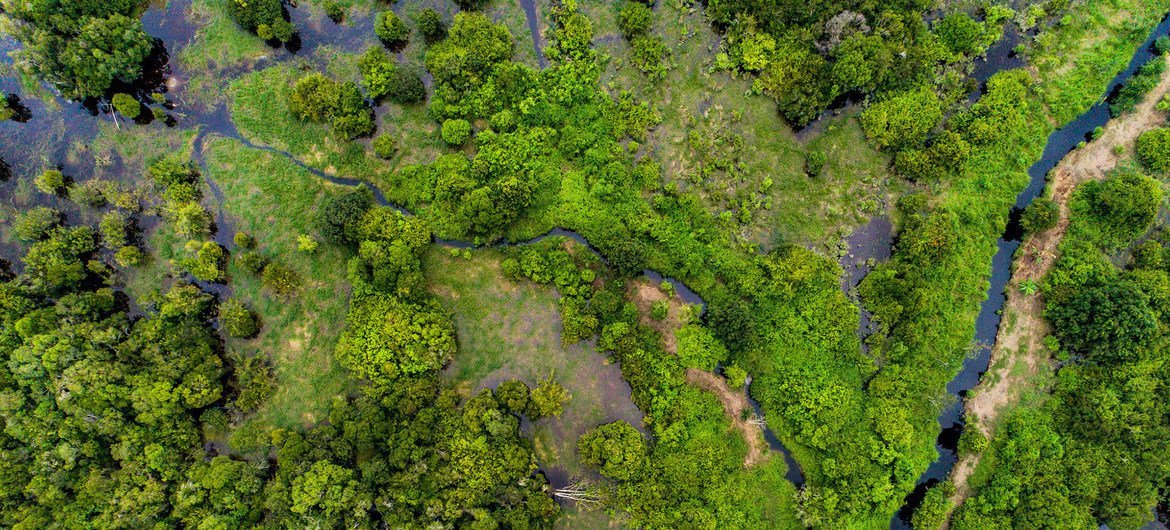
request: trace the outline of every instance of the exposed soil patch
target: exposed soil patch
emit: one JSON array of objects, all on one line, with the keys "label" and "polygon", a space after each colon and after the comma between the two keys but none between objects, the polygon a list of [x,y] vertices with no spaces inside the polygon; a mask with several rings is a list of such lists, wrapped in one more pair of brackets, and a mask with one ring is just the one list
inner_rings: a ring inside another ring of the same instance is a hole
[{"label": "exposed soil patch", "polygon": [[[1050,325],[1043,317],[1045,303],[1040,295],[1028,296],[1019,290],[1020,283],[1030,280],[1039,283],[1047,274],[1058,258],[1058,247],[1068,229],[1070,218],[1068,202],[1075,188],[1082,182],[1103,179],[1122,159],[1113,149],[1119,145],[1125,148],[1121,155],[1133,152],[1136,139],[1141,132],[1160,126],[1166,120],[1162,112],[1156,110],[1155,105],[1170,88],[1170,75],[1164,75],[1160,82],[1131,113],[1109,121],[1098,139],[1066,156],[1049,176],[1050,198],[1060,206],[1059,220],[1054,228],[1027,238],[1016,253],[1014,268],[1003,311],[1006,318],[1016,319],[1000,326],[991,357],[991,368],[965,404],[968,422],[990,437],[1000,413],[1024,391],[1028,389],[1037,371],[1050,358],[1043,341],[1050,332]],[[953,500],[956,507],[971,494],[967,482],[979,462],[979,454],[960,459],[950,476],[957,489]],[[1012,369],[1021,365],[1027,369]]]},{"label": "exposed soil patch", "polygon": [[731,389],[723,378],[715,374],[694,368],[687,368],[686,373],[686,378],[688,382],[703,390],[710,392],[718,398],[722,405],[725,413],[731,421],[734,428],[740,431],[748,445],[749,449],[744,461],[744,467],[751,467],[767,460],[771,455],[763,435],[763,430],[760,424],[750,421],[753,413],[753,409],[745,393],[741,390]]}]

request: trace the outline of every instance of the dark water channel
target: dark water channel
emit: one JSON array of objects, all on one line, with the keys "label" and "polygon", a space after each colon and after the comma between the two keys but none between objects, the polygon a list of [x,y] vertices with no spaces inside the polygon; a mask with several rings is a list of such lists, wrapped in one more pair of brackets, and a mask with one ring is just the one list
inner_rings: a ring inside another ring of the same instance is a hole
[{"label": "dark water channel", "polygon": [[1147,39],[1136,51],[1126,69],[1111,81],[1102,95],[1102,99],[1087,111],[1049,136],[1040,160],[1028,169],[1029,185],[1018,195],[1005,233],[997,242],[997,252],[993,259],[988,297],[982,304],[976,323],[975,346],[958,374],[947,386],[948,393],[958,398],[940,414],[939,423],[942,429],[935,446],[939,456],[919,479],[917,488],[907,497],[905,504],[891,523],[892,529],[909,529],[909,518],[921,502],[928,488],[947,478],[957,460],[957,442],[964,426],[962,397],[977,384],[989,365],[991,348],[995,341],[1001,318],[1000,312],[1006,299],[1005,289],[1010,278],[1013,254],[1021,244],[1022,231],[1019,226],[1020,212],[1042,193],[1048,173],[1081,142],[1089,139],[1095,128],[1105,125],[1110,118],[1106,97],[1110,96],[1139,68],[1153,56],[1152,44],[1155,39],[1170,32],[1170,14],[1156,26]]}]

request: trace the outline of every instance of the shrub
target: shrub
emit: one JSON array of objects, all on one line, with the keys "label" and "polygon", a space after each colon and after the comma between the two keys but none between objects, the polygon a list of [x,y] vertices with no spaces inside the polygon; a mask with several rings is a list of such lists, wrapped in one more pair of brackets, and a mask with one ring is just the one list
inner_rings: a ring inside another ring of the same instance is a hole
[{"label": "shrub", "polygon": [[373,150],[376,156],[383,159],[388,160],[392,159],[396,154],[398,149],[397,140],[392,136],[388,134],[381,134],[374,139],[371,144]]},{"label": "shrub", "polygon": [[220,324],[228,336],[235,338],[252,338],[257,334],[260,328],[257,316],[241,302],[234,298],[229,298],[219,305],[218,314]]},{"label": "shrub", "polygon": [[440,40],[446,36],[447,31],[447,27],[442,15],[432,8],[427,8],[420,11],[415,17],[416,23],[420,32],[424,37],[427,42],[434,42]]},{"label": "shrub", "polygon": [[652,319],[661,321],[666,319],[668,317],[669,307],[669,303],[664,300],[653,301],[650,315]]},{"label": "shrub", "polygon": [[582,435],[578,441],[578,449],[582,462],[597,467],[602,475],[619,480],[630,480],[638,475],[644,463],[646,454],[645,442],[641,434],[627,422],[620,420],[593,428]]},{"label": "shrub", "polygon": [[341,84],[338,106],[332,121],[333,134],[344,139],[353,139],[371,134],[376,128],[373,111],[368,105],[358,86],[352,82],[346,82]]},{"label": "shrub", "polygon": [[256,246],[256,242],[255,238],[245,232],[236,232],[233,237],[233,241],[236,246],[243,249],[252,249]]},{"label": "shrub", "polygon": [[989,445],[989,439],[974,425],[967,425],[963,430],[958,443],[958,451],[961,456],[978,454],[986,450]]},{"label": "shrub", "polygon": [[46,207],[35,207],[24,212],[18,216],[13,226],[13,232],[17,239],[26,243],[31,243],[45,238],[51,230],[59,225],[63,218],[60,212],[54,209]]},{"label": "shrub", "polygon": [[341,96],[341,84],[315,71],[303,77],[297,81],[289,97],[289,108],[299,119],[315,122],[324,122],[333,117],[337,110]]},{"label": "shrub", "polygon": [[115,261],[124,268],[135,267],[145,263],[146,259],[146,255],[138,248],[134,246],[127,245],[118,249],[114,257]]},{"label": "shrub", "polygon": [[1139,159],[1144,166],[1153,171],[1164,172],[1170,170],[1170,128],[1157,128],[1142,133],[1138,138],[1136,144],[1136,152]]},{"label": "shrub", "polygon": [[687,324],[676,331],[678,356],[684,366],[696,368],[707,371],[713,370],[719,363],[725,361],[728,356],[728,349],[714,335],[708,328],[693,324]]},{"label": "shrub", "polygon": [[227,257],[226,251],[213,241],[206,241],[201,244],[196,241],[189,241],[186,246],[187,253],[194,252],[194,257],[187,257],[180,260],[182,265],[198,280],[212,282],[224,280],[224,272],[223,267]]},{"label": "shrub", "polygon": [[635,67],[639,69],[643,74],[652,79],[659,79],[665,76],[667,68],[667,58],[669,51],[660,38],[654,35],[641,35],[632,40],[631,59]]},{"label": "shrub", "polygon": [[68,189],[69,198],[78,205],[90,208],[99,208],[105,205],[107,201],[102,188],[105,183],[99,180],[90,180],[82,183],[70,185]]},{"label": "shrub", "polygon": [[37,189],[44,193],[54,195],[58,194],[64,190],[66,185],[66,180],[64,175],[60,170],[51,169],[45,171],[34,179],[34,184]]},{"label": "shrub", "polygon": [[626,1],[619,10],[618,17],[618,25],[622,33],[626,39],[632,39],[640,35],[647,33],[652,27],[653,14],[649,7],[643,3],[634,1]]},{"label": "shrub", "polygon": [[363,55],[359,61],[359,68],[362,74],[362,79],[371,97],[377,100],[387,98],[396,103],[403,104],[413,104],[424,100],[426,96],[426,90],[420,75],[415,69],[399,66],[383,48],[371,47]]},{"label": "shrub", "polygon": [[937,22],[933,30],[945,47],[951,52],[955,54],[972,55],[981,51],[982,45],[983,25],[965,13],[959,12],[947,15]]},{"label": "shrub", "polygon": [[301,282],[299,275],[294,271],[283,265],[277,262],[269,262],[264,266],[261,278],[263,285],[278,295],[283,296],[291,296],[299,289]]},{"label": "shrub", "polygon": [[261,272],[267,263],[266,259],[258,253],[253,251],[248,251],[238,255],[234,261],[244,270],[252,274],[257,274]]},{"label": "shrub", "polygon": [[516,379],[510,379],[499,384],[493,393],[494,396],[501,406],[507,411],[516,414],[525,414],[528,409],[530,389],[525,383]]},{"label": "shrub", "polygon": [[297,239],[299,251],[312,254],[318,249],[319,243],[315,239],[308,235],[300,235]]},{"label": "shrub", "polygon": [[333,22],[338,23],[342,22],[345,18],[346,12],[345,8],[334,0],[325,0],[322,5],[323,8],[327,15]]},{"label": "shrub", "polygon": [[745,386],[747,378],[747,372],[742,368],[734,364],[726,367],[724,373],[730,387],[735,389],[739,389]]},{"label": "shrub", "polygon": [[942,118],[942,103],[934,92],[927,87],[915,91],[905,92],[871,105],[862,112],[861,123],[868,138],[879,148],[890,148],[898,150],[920,146],[925,142],[927,134]]},{"label": "shrub", "polygon": [[348,327],[339,340],[336,349],[336,357],[341,364],[358,376],[379,384],[389,384],[401,375],[420,374],[439,370],[452,358],[456,348],[454,327],[450,319],[438,307],[417,305],[404,302],[396,297],[379,293],[355,298],[351,303],[348,316]]},{"label": "shrub", "polygon": [[1157,38],[1154,43],[1154,50],[1157,55],[1164,55],[1170,51],[1170,36],[1162,35]]},{"label": "shrub", "polygon": [[258,355],[244,359],[236,364],[234,368],[234,378],[239,386],[235,402],[236,407],[245,413],[257,410],[260,406],[276,389],[276,385],[272,367],[266,357]]},{"label": "shrub", "polygon": [[395,47],[403,45],[408,41],[410,30],[401,19],[398,15],[391,11],[387,10],[378,14],[375,21],[375,33],[384,44],[391,47]]},{"label": "shrub", "polygon": [[328,196],[314,213],[314,224],[321,236],[331,242],[339,244],[355,243],[360,240],[359,230],[361,221],[364,215],[373,205],[373,196],[369,189],[361,187],[338,194]]},{"label": "shrub", "polygon": [[174,207],[171,214],[175,232],[179,235],[190,238],[206,237],[210,232],[211,216],[198,202],[190,201]]},{"label": "shrub", "polygon": [[1160,56],[1156,56],[1146,63],[1131,77],[1125,83],[1110,101],[1110,112],[1112,116],[1116,117],[1134,110],[1143,97],[1157,85],[1165,69],[1166,61]]},{"label": "shrub", "polygon": [[99,223],[99,231],[103,244],[110,249],[119,249],[127,244],[128,219],[125,215],[116,211],[112,211],[104,214]]},{"label": "shrub", "polygon": [[821,175],[827,162],[827,156],[823,150],[817,149],[813,149],[806,154],[805,163],[805,168],[806,174],[810,177],[817,177]]},{"label": "shrub", "polygon": [[564,405],[570,397],[566,390],[550,377],[544,380],[534,389],[530,393],[528,415],[532,420],[549,417],[558,417],[562,414]]},{"label": "shrub", "polygon": [[441,137],[448,145],[455,146],[462,146],[467,142],[471,134],[471,125],[467,120],[459,119],[449,119],[443,122],[441,129]]},{"label": "shrub", "polygon": [[290,40],[295,30],[290,23],[284,19],[283,0],[228,0],[228,13],[239,25],[250,31],[256,32],[262,39],[275,39],[285,42]]},{"label": "shrub", "polygon": [[116,93],[112,98],[112,105],[117,112],[132,120],[138,118],[141,113],[141,103],[129,94],[121,93]]},{"label": "shrub", "polygon": [[1020,219],[1021,225],[1026,234],[1035,234],[1049,229],[1055,227],[1059,218],[1059,205],[1055,202],[1047,198],[1041,197],[1034,200],[1023,212]]}]

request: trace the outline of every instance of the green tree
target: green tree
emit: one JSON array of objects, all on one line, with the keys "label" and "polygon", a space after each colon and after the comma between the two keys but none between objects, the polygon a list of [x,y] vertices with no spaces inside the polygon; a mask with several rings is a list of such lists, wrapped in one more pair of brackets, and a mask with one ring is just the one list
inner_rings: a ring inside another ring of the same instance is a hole
[{"label": "green tree", "polygon": [[1059,205],[1050,199],[1043,197],[1038,197],[1027,207],[1021,215],[1020,221],[1022,227],[1027,234],[1036,234],[1047,230],[1056,226],[1059,219]]},{"label": "green tree", "polygon": [[635,428],[625,421],[616,421],[593,428],[581,436],[578,442],[578,449],[582,462],[597,467],[603,476],[621,480],[629,480],[638,477],[646,463],[646,446],[642,435]]},{"label": "green tree", "polygon": [[346,526],[343,522],[351,519],[359,521],[367,519],[366,512],[371,506],[369,495],[361,489],[361,485],[355,478],[353,471],[324,460],[318,460],[306,472],[293,480],[290,495],[292,503],[289,509],[294,513],[302,515],[321,527],[339,527]]},{"label": "green tree", "polygon": [[528,406],[528,414],[530,418],[535,419],[550,417],[560,417],[565,403],[570,399],[569,393],[550,376],[539,383],[536,388],[531,390]]},{"label": "green tree", "polygon": [[60,225],[63,219],[61,212],[51,208],[39,206],[28,210],[20,214],[13,225],[13,233],[17,239],[23,242],[30,243],[43,239],[49,235],[53,229]]},{"label": "green tree", "polygon": [[1156,128],[1141,133],[1137,139],[1136,150],[1139,159],[1143,165],[1152,171],[1163,172],[1170,170],[1170,128]]},{"label": "green tree", "polygon": [[218,311],[220,323],[222,327],[230,337],[239,338],[252,338],[259,332],[260,326],[258,316],[240,301],[234,298],[229,298],[219,305]]},{"label": "green tree", "polygon": [[37,189],[43,193],[52,195],[56,195],[65,190],[66,184],[66,179],[64,175],[61,171],[54,169],[50,169],[44,171],[34,179],[34,184]]},{"label": "green tree", "polygon": [[448,145],[455,146],[463,146],[471,136],[471,125],[467,120],[459,119],[450,119],[443,122],[441,129],[441,134],[442,138]]},{"label": "green tree", "polygon": [[116,111],[131,120],[138,118],[141,113],[141,103],[131,95],[124,93],[115,93],[111,100],[111,103]]},{"label": "green tree", "polygon": [[339,362],[357,376],[379,384],[389,384],[402,375],[421,374],[441,369],[453,356],[455,349],[455,332],[450,319],[437,306],[406,303],[386,294],[372,294],[356,298],[351,303],[348,316],[348,327],[339,340],[336,354]]},{"label": "green tree", "polygon": [[867,136],[877,147],[898,150],[920,146],[925,142],[927,135],[942,119],[942,104],[938,97],[929,88],[922,88],[914,91],[900,93],[871,105],[862,113],[861,124]]},{"label": "green tree", "polygon": [[647,33],[651,28],[653,20],[653,13],[647,5],[638,1],[626,1],[620,5],[618,13],[618,26],[625,38],[631,40],[636,37]]},{"label": "green tree", "polygon": [[447,27],[443,17],[439,12],[431,8],[426,8],[415,14],[415,19],[418,29],[428,43],[436,42],[444,38],[447,33]]},{"label": "green tree", "polygon": [[375,33],[378,37],[386,46],[393,47],[398,47],[406,44],[409,38],[410,30],[397,14],[392,11],[386,10],[378,14],[375,20]]}]

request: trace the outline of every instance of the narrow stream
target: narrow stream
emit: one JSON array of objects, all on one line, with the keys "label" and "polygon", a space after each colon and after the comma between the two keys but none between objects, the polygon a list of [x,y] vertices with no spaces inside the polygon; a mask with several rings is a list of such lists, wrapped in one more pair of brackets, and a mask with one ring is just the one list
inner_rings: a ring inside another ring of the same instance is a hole
[{"label": "narrow stream", "polygon": [[1170,15],[1166,15],[1132,57],[1129,65],[1110,82],[1098,103],[1072,121],[1049,135],[1041,159],[1028,169],[1029,184],[1018,196],[1012,211],[1008,227],[997,243],[997,252],[993,259],[988,297],[982,304],[976,323],[975,350],[964,362],[961,370],[947,386],[948,393],[958,398],[940,414],[939,423],[942,430],[935,445],[939,456],[919,479],[916,487],[891,523],[892,529],[910,529],[909,520],[914,510],[921,502],[928,488],[947,478],[957,460],[957,443],[963,428],[963,396],[977,384],[989,365],[991,348],[995,341],[1001,318],[1000,312],[1006,299],[1005,290],[1011,275],[1012,258],[1021,241],[1022,231],[1019,226],[1020,213],[1043,191],[1048,173],[1081,142],[1089,139],[1094,129],[1105,124],[1111,118],[1105,98],[1110,95],[1139,68],[1153,56],[1152,44],[1156,37],[1170,33]]}]

